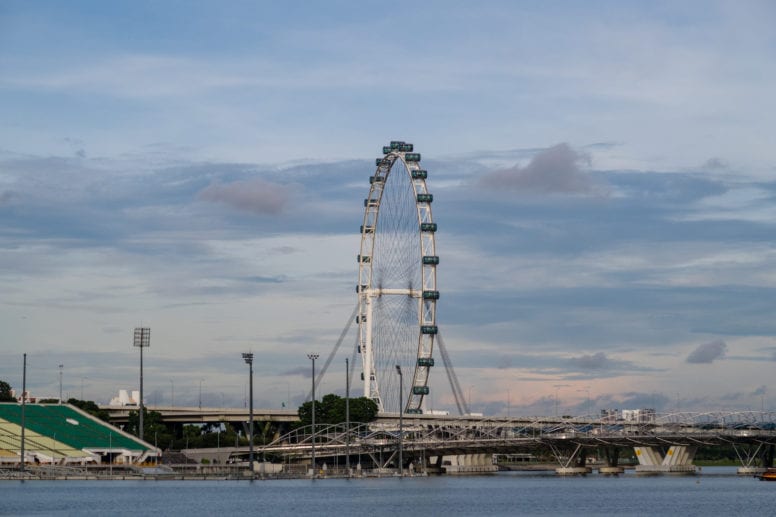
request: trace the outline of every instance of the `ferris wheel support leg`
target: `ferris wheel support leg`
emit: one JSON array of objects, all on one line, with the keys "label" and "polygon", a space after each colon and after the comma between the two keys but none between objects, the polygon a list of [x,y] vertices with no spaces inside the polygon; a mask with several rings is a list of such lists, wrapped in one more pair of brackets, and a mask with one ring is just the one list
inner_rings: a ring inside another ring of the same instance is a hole
[{"label": "ferris wheel support leg", "polygon": [[366,310],[366,334],[362,352],[364,354],[363,367],[364,397],[368,398],[372,398],[371,387],[371,377],[373,369],[372,344],[372,324],[373,320],[372,309],[372,297],[369,293],[365,296]]}]

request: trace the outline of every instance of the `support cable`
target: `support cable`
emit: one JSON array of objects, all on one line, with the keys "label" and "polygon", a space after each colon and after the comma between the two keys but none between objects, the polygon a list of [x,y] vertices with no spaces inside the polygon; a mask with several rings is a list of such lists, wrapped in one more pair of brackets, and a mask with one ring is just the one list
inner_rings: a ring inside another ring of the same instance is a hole
[{"label": "support cable", "polygon": [[442,339],[441,332],[437,336],[440,352],[444,363],[445,369],[455,400],[460,415],[470,414],[470,409],[467,404],[458,380],[453,368],[451,360]]},{"label": "support cable", "polygon": [[[346,324],[329,356],[314,381],[315,388],[317,388],[334,358],[338,350],[351,327],[355,317],[358,311],[359,305],[356,304],[351,315],[348,319]],[[311,400],[312,394],[312,389],[308,394],[306,400]]]}]

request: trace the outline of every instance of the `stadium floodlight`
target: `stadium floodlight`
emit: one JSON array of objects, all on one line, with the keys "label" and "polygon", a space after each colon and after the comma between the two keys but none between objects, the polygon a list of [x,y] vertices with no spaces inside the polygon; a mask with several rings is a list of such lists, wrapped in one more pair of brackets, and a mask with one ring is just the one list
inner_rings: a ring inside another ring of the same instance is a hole
[{"label": "stadium floodlight", "polygon": [[319,358],[319,354],[311,353],[306,356],[312,361],[312,389],[311,393],[312,403],[312,430],[311,453],[311,457],[312,477],[314,480],[316,467],[315,464],[315,431],[315,360]]},{"label": "stadium floodlight", "polygon": [[134,329],[134,335],[133,346],[140,348],[140,367],[139,390],[139,419],[138,436],[140,440],[144,440],[143,423],[143,413],[144,409],[143,402],[143,348],[150,347],[150,328],[144,327],[139,327]]},{"label": "stadium floodlight", "polygon": [[242,358],[244,359],[245,363],[249,365],[249,461],[251,476],[253,479],[254,467],[254,434],[253,427],[254,423],[253,410],[253,361],[254,353],[242,353]]}]

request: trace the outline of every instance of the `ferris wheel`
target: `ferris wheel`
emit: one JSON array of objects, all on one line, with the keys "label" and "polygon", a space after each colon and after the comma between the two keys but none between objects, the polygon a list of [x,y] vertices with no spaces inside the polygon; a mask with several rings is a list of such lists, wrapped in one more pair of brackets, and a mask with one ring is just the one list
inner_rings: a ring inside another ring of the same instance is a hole
[{"label": "ferris wheel", "polygon": [[429,394],[428,380],[430,368],[435,365],[432,354],[438,329],[436,322],[436,303],[439,298],[436,282],[436,267],[440,263],[435,248],[435,234],[437,227],[432,218],[431,204],[433,199],[426,186],[427,171],[420,166],[421,155],[413,150],[413,144],[393,140],[389,146],[383,147],[383,157],[377,158],[375,175],[370,177],[369,195],[364,201],[364,214],[361,235],[360,253],[357,258],[359,266],[358,301],[359,350],[362,360],[362,376],[364,395],[376,402],[380,411],[421,413],[424,396]]}]

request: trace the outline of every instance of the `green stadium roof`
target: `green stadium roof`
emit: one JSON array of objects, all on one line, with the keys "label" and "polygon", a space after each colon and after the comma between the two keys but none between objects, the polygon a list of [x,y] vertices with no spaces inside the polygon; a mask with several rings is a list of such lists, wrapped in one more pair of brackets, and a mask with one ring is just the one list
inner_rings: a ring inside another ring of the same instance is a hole
[{"label": "green stadium roof", "polygon": [[[154,449],[150,445],[96,418],[69,405],[49,404],[26,404],[25,409],[25,427],[40,435],[51,438],[78,450],[89,449],[115,449],[119,448],[144,451]],[[16,424],[21,426],[21,405],[16,403],[0,403],[0,419]]]}]

